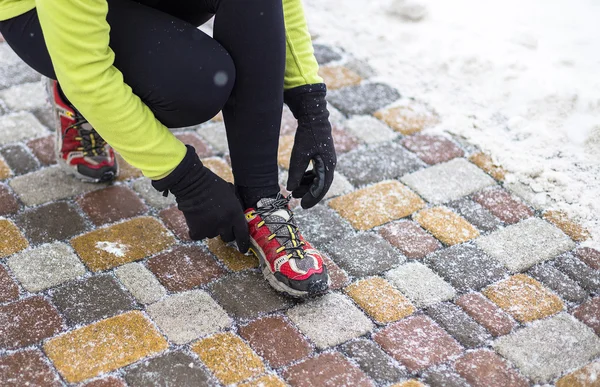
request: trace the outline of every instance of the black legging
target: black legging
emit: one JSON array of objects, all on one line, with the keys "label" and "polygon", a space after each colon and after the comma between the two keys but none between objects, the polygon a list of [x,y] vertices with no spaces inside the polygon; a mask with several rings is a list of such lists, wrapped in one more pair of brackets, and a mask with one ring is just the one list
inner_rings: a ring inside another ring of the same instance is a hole
[{"label": "black legging", "polygon": [[[278,189],[277,153],[283,97],[283,82],[285,63],[285,32],[281,0],[107,0],[109,5],[107,20],[110,25],[110,47],[115,53],[115,66],[123,73],[125,81],[149,107],[163,124],[173,128],[195,125],[209,120],[216,111],[222,109],[226,127],[233,171],[237,186],[261,189],[263,193],[276,193]],[[35,8],[28,13],[0,23],[0,31],[9,45],[28,65],[49,78],[56,79],[52,64],[43,37]],[[215,14],[214,39],[195,28]]]}]

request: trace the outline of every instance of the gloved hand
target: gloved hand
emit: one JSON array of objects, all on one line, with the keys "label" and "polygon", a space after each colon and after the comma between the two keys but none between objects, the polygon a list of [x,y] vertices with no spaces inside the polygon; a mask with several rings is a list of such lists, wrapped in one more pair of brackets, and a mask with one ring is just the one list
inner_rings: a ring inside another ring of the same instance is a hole
[{"label": "gloved hand", "polygon": [[[326,99],[326,84],[320,83],[293,88],[284,92],[284,100],[298,121],[298,126],[292,151],[287,186],[287,190],[292,192],[292,196],[296,198],[302,198],[301,205],[304,209],[312,207],[322,200],[332,184],[335,167],[337,162]],[[310,170],[306,171],[311,161],[314,167]]]},{"label": "gloved hand", "polygon": [[153,187],[167,196],[169,191],[175,196],[179,208],[184,214],[189,230],[191,240],[198,240],[220,236],[226,242],[236,241],[238,248],[243,254],[249,250],[249,232],[241,204],[236,195],[234,186],[221,178],[204,166],[192,146],[186,144],[187,152],[182,161],[173,172],[163,179],[152,181]]}]

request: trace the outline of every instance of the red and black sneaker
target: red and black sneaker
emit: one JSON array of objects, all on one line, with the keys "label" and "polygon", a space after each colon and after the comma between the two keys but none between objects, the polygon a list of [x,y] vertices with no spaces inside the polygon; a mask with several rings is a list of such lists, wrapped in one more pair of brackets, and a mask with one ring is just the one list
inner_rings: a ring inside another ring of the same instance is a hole
[{"label": "red and black sneaker", "polygon": [[259,201],[256,209],[250,208],[245,211],[246,219],[249,225],[251,246],[250,250],[259,258],[263,275],[273,288],[292,296],[297,297],[313,296],[326,292],[329,287],[329,276],[321,254],[308,243],[300,233],[292,212],[289,208],[289,199],[280,194],[275,198],[264,198]]},{"label": "red and black sneaker", "polygon": [[82,180],[90,182],[105,182],[113,180],[118,174],[118,167],[113,149],[109,146],[81,114],[63,98],[58,88],[57,81],[47,78],[46,85],[49,100],[54,110],[54,117],[56,133],[56,152],[58,164],[67,172],[74,175]]}]

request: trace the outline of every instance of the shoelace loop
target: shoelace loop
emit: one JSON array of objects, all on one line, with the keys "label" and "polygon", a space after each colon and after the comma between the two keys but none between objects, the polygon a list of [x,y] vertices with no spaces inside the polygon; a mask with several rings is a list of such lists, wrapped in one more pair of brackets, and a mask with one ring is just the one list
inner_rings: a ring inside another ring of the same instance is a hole
[{"label": "shoelace loop", "polygon": [[[266,206],[258,208],[254,212],[262,217],[264,223],[279,225],[275,230],[271,230],[272,234],[279,238],[283,239],[282,247],[284,247],[284,249],[277,252],[286,251],[290,257],[294,255],[294,251],[300,259],[304,258],[304,252],[303,247],[305,243],[301,241],[298,234],[299,228],[293,221],[294,219],[294,214],[289,210],[288,206],[290,201],[290,197],[284,197],[279,197]],[[265,219],[276,212],[276,211],[284,209],[290,213],[290,218],[286,221],[279,222],[277,221],[270,221],[266,222]],[[288,235],[279,235],[278,233],[282,228],[287,228],[291,231]],[[288,242],[292,244],[292,246],[288,246]],[[298,244],[294,246],[297,240]]]},{"label": "shoelace loop", "polygon": [[82,125],[88,123],[86,119],[79,115],[76,115],[76,122],[68,126],[65,130],[65,135],[71,130],[76,130],[77,132],[75,139],[81,142],[82,146],[81,150],[83,151],[84,156],[92,155],[97,156],[104,154],[104,147],[106,143],[104,139],[93,128],[87,129],[82,128]]}]

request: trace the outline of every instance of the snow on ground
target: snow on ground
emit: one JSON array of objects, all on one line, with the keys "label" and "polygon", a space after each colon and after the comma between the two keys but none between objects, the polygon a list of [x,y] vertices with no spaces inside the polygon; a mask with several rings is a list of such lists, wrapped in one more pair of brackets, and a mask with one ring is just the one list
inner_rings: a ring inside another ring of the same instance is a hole
[{"label": "snow on ground", "polygon": [[333,1],[305,0],[310,29],[320,42],[335,44],[369,63],[383,80],[398,88],[404,96],[424,101],[436,109],[443,121],[433,131],[445,130],[465,138],[488,152],[510,172],[507,181],[524,183],[530,190],[534,204],[542,208],[563,210],[590,229],[594,239],[588,244],[600,246],[600,32],[600,3],[596,0],[532,0],[525,2],[516,0],[494,1],[468,0],[341,0]]}]

